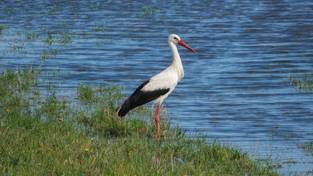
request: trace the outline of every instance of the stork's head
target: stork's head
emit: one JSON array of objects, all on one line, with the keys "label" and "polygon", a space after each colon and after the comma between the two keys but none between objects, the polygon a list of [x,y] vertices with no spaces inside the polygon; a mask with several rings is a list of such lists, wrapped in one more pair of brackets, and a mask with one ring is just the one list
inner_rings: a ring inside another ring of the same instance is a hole
[{"label": "stork's head", "polygon": [[176,46],[177,44],[182,46],[189,50],[189,51],[194,52],[196,51],[193,49],[184,42],[179,36],[175,34],[170,34],[172,35],[169,35],[168,41],[170,44],[170,42],[175,44]]}]

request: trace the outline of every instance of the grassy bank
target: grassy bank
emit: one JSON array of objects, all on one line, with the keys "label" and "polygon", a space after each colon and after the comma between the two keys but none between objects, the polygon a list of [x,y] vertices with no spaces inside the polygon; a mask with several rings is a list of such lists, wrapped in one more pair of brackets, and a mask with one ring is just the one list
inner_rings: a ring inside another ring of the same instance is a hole
[{"label": "grassy bank", "polygon": [[[208,144],[203,141],[186,138],[179,129],[171,128],[169,124],[163,121],[162,126],[162,138],[160,143],[154,139],[154,126],[136,118],[120,119],[115,115],[115,107],[123,96],[118,87],[102,87],[94,88],[87,86],[78,86],[75,104],[69,100],[59,98],[54,90],[49,87],[43,95],[39,89],[37,78],[40,73],[34,70],[29,69],[15,72],[9,71],[0,74],[0,175],[267,175],[278,175],[270,166],[258,164],[247,156],[236,150],[217,144]],[[142,108],[132,114],[133,117],[140,116],[149,116],[149,110]]]}]

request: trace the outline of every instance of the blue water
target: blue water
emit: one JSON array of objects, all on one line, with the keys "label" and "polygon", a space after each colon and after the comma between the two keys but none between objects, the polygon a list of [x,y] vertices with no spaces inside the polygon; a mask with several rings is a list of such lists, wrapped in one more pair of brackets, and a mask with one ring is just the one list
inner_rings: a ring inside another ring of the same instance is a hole
[{"label": "blue water", "polygon": [[[135,2],[113,1],[49,1],[45,0],[5,1],[1,0],[0,5],[0,24],[8,26],[0,35],[0,71],[6,69],[41,64],[46,74],[41,76],[43,82],[54,82],[64,94],[63,96],[71,97],[77,85],[83,83],[94,85],[105,84],[115,84],[125,87],[125,94],[131,93],[136,86],[169,65],[171,61],[171,54],[166,40],[170,33],[177,33],[191,46],[197,49],[197,54],[188,53],[185,49],[179,48],[185,70],[185,77],[165,103],[172,124],[178,125],[191,135],[200,133],[210,141],[216,140],[239,149],[258,159],[271,158],[283,175],[309,175],[313,170],[313,157],[303,151],[299,146],[309,141],[313,141],[313,94],[299,92],[289,85],[288,74],[311,72],[313,67],[313,1],[274,0],[250,1],[246,0],[240,1],[231,0],[217,1],[204,0],[179,2],[174,0],[170,1]],[[56,44],[50,45],[45,42],[48,32],[55,36],[63,32],[70,33],[71,41],[67,44]],[[57,55],[41,63],[40,56],[43,50],[54,49],[58,51]],[[28,40],[25,34],[31,32],[36,33],[39,37]]]}]

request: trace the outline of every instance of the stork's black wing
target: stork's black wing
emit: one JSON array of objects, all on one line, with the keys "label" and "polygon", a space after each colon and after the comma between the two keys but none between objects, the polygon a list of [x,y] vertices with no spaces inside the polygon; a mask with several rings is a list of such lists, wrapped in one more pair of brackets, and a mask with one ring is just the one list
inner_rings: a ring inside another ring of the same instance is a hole
[{"label": "stork's black wing", "polygon": [[118,110],[118,116],[122,117],[126,115],[129,111],[137,107],[147,103],[156,99],[163,95],[164,95],[169,92],[170,88],[158,89],[150,91],[143,91],[142,88],[149,83],[149,80],[141,84],[131,95],[131,96],[126,99],[122,105]]}]

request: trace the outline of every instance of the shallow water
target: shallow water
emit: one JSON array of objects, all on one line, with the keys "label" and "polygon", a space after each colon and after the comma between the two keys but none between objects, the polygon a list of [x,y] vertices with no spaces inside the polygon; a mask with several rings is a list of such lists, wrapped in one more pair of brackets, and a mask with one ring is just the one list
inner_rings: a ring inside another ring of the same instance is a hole
[{"label": "shallow water", "polygon": [[[51,1],[0,1],[0,24],[8,26],[0,35],[0,71],[18,66],[40,65],[40,56],[43,50],[52,49],[58,50],[57,55],[44,62],[41,67],[48,73],[57,73],[57,77],[47,73],[41,77],[43,82],[55,82],[65,95],[69,96],[78,84],[85,83],[93,85],[114,83],[125,87],[125,93],[130,93],[141,82],[165,68],[171,62],[171,55],[167,42],[168,33],[177,33],[188,43],[198,51],[195,55],[179,48],[185,70],[185,78],[165,102],[173,124],[177,124],[191,134],[203,134],[210,141],[217,140],[240,149],[259,159],[270,158],[279,166],[279,171],[285,175],[296,174],[305,175],[313,172],[313,157],[305,153],[299,146],[313,139],[313,95],[299,92],[290,86],[288,78],[289,74],[311,72],[313,67],[313,0],[295,2],[291,0],[279,1],[236,1],[232,0],[216,1],[186,1],[182,3],[177,1],[163,2],[155,1],[151,3],[114,1],[101,2],[96,0],[83,2],[73,1]],[[35,33],[42,37],[49,33],[56,34],[66,32],[70,34],[71,40],[68,44],[47,44],[44,37],[28,40],[24,33]]]}]

